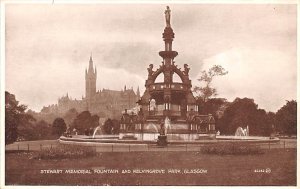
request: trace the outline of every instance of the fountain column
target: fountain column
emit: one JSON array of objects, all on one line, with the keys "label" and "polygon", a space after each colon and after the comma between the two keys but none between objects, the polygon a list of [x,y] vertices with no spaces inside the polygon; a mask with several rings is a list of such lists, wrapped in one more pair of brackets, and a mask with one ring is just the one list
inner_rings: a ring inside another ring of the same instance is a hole
[{"label": "fountain column", "polygon": [[164,99],[165,109],[163,115],[166,116],[170,116],[171,102],[171,85],[173,82],[173,73],[172,66],[174,63],[174,59],[178,54],[178,52],[172,50],[172,42],[174,38],[174,33],[172,28],[171,27],[170,20],[171,16],[170,14],[171,10],[167,5],[167,9],[165,11],[166,22],[166,26],[162,35],[163,35],[163,39],[165,43],[165,49],[164,51],[160,51],[159,54],[163,59],[163,64],[164,84],[164,90],[163,88],[164,95]]}]

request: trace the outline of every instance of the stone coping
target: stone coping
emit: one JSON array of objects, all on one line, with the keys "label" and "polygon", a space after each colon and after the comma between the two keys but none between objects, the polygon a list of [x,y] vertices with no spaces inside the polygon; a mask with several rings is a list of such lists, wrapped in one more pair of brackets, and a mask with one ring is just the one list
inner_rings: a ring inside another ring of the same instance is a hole
[{"label": "stone coping", "polygon": [[[271,139],[267,137],[255,137],[255,140],[252,136],[251,139],[243,139],[237,140],[239,139],[234,139],[230,140],[228,137],[224,137],[227,139],[220,139],[224,136],[218,136],[216,140],[211,139],[195,140],[191,141],[177,140],[168,140],[169,145],[170,144],[201,144],[222,143],[276,143],[280,141],[279,138],[275,138]],[[121,140],[117,138],[111,139],[105,139],[107,138],[102,139],[96,138],[97,139],[89,138],[70,138],[62,136],[58,141],[63,144],[66,143],[74,143],[72,144],[81,143],[88,143],[92,144],[103,143],[108,143],[112,144],[116,143],[121,144],[156,144],[157,140]]]}]

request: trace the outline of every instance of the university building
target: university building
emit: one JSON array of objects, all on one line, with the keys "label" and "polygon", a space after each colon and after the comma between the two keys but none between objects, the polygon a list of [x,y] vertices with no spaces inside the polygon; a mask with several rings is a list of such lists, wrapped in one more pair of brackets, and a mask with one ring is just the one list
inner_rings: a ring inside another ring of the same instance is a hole
[{"label": "university building", "polygon": [[42,109],[41,113],[52,113],[63,114],[74,107],[78,112],[89,110],[92,114],[96,114],[103,118],[111,118],[120,119],[123,109],[131,109],[135,107],[137,102],[140,98],[140,93],[138,87],[136,92],[131,88],[126,88],[126,85],[123,90],[110,90],[108,89],[96,90],[97,72],[97,68],[94,68],[92,55],[89,60],[89,67],[85,71],[85,82],[86,80],[85,89],[85,97],[79,100],[69,97],[68,93],[64,96],[58,99],[58,103],[56,104],[45,107]]}]

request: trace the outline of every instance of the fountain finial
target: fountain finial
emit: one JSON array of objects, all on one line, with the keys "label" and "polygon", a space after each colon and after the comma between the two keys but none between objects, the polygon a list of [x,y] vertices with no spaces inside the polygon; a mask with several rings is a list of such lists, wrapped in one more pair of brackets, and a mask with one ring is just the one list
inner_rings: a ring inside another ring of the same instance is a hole
[{"label": "fountain finial", "polygon": [[166,27],[171,27],[170,23],[171,15],[171,13],[170,15],[171,11],[169,7],[170,6],[167,6],[165,12],[166,23]]}]

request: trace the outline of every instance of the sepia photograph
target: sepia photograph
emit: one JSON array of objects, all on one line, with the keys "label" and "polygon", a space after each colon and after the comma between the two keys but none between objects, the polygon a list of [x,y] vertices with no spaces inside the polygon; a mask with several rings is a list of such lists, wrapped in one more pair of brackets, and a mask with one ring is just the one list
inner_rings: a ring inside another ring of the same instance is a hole
[{"label": "sepia photograph", "polygon": [[297,187],[297,1],[236,2],[229,3],[193,1],[189,2],[164,1],[131,1],[127,2],[107,1],[49,1],[1,1],[1,8],[1,156],[1,188],[50,186],[67,186],[112,186],[284,186]]}]

